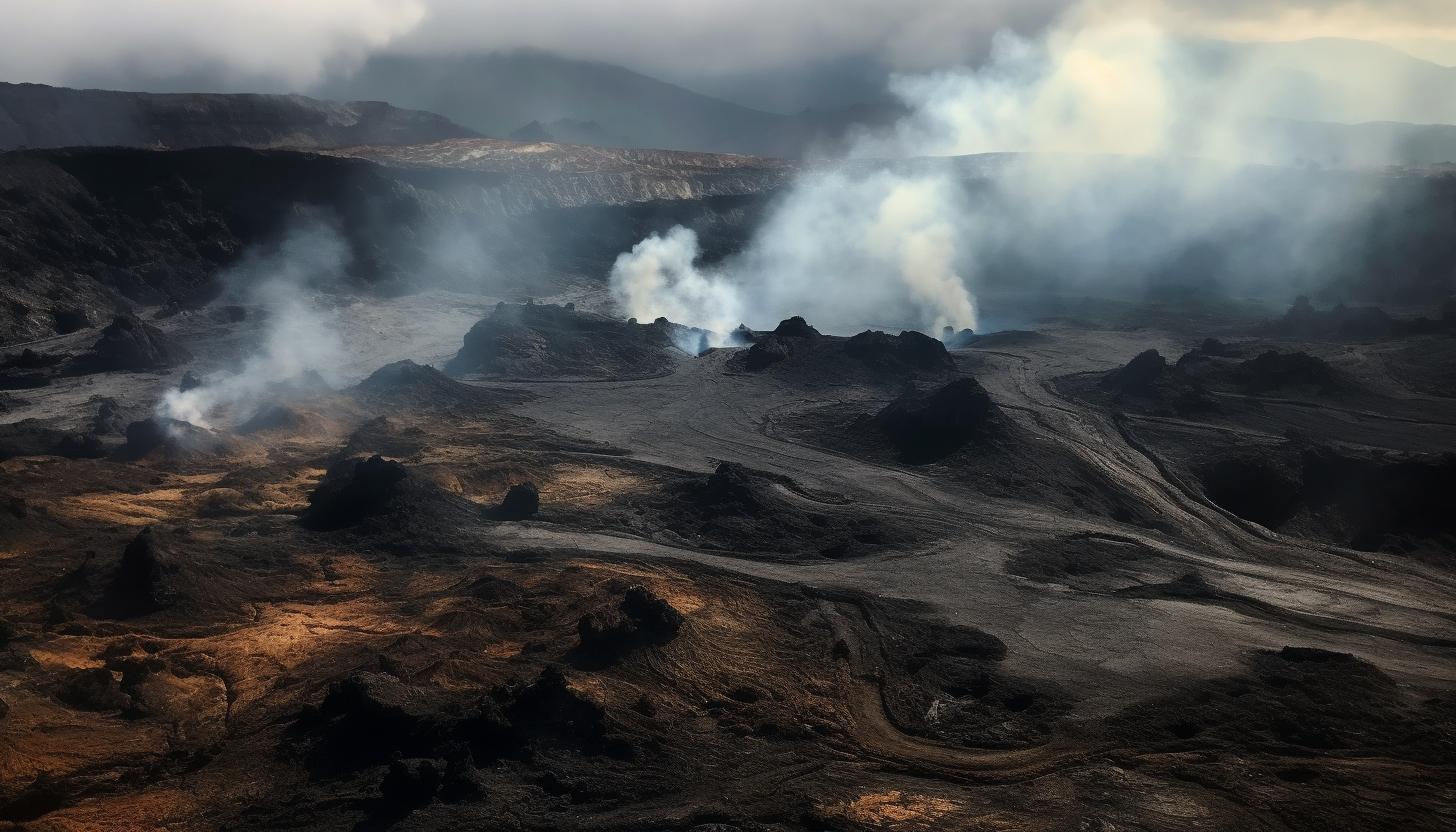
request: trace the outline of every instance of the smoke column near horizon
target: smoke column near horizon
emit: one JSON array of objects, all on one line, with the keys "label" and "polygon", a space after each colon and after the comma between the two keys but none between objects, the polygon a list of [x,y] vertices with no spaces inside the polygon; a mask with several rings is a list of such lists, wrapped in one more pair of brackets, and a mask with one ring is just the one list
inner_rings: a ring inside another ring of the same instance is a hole
[{"label": "smoke column near horizon", "polygon": [[[892,89],[911,111],[894,128],[858,135],[851,156],[859,160],[837,172],[806,171],[783,197],[742,251],[702,273],[689,237],[674,230],[671,257],[649,261],[636,249],[613,269],[613,295],[627,315],[668,318],[719,332],[736,313],[760,328],[795,313],[841,334],[864,326],[909,324],[936,335],[943,327],[974,328],[978,311],[972,291],[1088,293],[1133,297],[1167,289],[1286,300],[1348,278],[1360,258],[1365,233],[1382,209],[1375,182],[1356,173],[1322,173],[1305,162],[1257,169],[1288,156],[1266,124],[1247,115],[1261,91],[1248,75],[1209,67],[1208,55],[1144,20],[1105,18],[1089,12],[1072,14],[1038,41],[1000,34],[987,67],[895,78]],[[1021,154],[981,166],[995,172],[971,174],[953,159],[896,164],[876,160],[1000,153]]]}]

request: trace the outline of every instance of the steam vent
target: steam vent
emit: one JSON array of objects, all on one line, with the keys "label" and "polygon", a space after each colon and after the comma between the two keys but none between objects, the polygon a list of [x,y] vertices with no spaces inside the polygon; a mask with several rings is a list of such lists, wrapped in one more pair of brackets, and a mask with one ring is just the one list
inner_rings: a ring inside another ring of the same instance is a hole
[{"label": "steam vent", "polygon": [[1155,23],[1077,1],[1010,23],[989,3],[889,3],[855,16],[830,2],[781,4],[770,14],[690,3],[656,16],[639,4],[540,4],[486,16],[451,2],[340,11],[327,4],[217,4],[205,22],[150,2],[127,4],[128,23],[36,5],[0,24],[0,832],[446,832],[961,832],[965,830],[1305,832],[1456,829],[1456,69],[1456,19],[1443,3],[1308,3],[1276,23],[1247,3],[1220,9],[1216,28],[1188,2]]}]

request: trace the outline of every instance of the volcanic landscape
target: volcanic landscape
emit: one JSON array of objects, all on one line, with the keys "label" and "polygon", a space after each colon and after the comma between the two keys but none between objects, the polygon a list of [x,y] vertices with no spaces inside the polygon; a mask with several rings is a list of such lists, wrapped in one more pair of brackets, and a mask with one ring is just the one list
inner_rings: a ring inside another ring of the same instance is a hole
[{"label": "volcanic landscape", "polygon": [[[808,310],[790,309],[695,355],[709,335],[678,322],[626,320],[605,284],[614,256],[679,222],[696,230],[709,260],[733,255],[807,162],[428,136],[412,143],[313,151],[244,148],[19,150],[0,155],[0,264],[5,280],[0,375],[0,828],[243,830],[1279,830],[1452,829],[1456,813],[1456,304],[1412,290],[1377,308],[1361,301],[1392,274],[1449,273],[1455,178],[1445,169],[1380,173],[1382,188],[1422,194],[1430,232],[1328,295],[1270,301],[1201,294],[1116,299],[986,292],[983,306],[1022,310],[1013,328],[924,334],[896,327],[830,333]],[[306,364],[188,422],[158,408],[170,396],[224,388],[270,345],[289,304],[239,288],[240,274],[261,285],[289,228],[322,223],[350,254],[338,278],[295,301],[328,321],[344,348],[328,379]],[[439,233],[470,224],[501,277],[482,288],[434,256]],[[988,177],[996,158],[959,160],[956,177]]]}]

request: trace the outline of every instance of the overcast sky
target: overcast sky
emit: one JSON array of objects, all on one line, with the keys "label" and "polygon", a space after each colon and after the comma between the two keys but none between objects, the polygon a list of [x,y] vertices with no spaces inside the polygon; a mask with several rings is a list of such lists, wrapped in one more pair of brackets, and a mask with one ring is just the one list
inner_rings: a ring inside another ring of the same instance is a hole
[{"label": "overcast sky", "polygon": [[1289,40],[1323,35],[1382,40],[1443,64],[1456,64],[1456,3],[1451,0],[1085,0],[1068,13],[1073,0],[559,0],[175,0],[0,0],[0,80],[124,85],[126,79],[184,76],[209,79],[216,87],[304,89],[326,73],[347,72],[373,50],[431,53],[535,47],[574,57],[602,60],[669,77],[752,71],[852,56],[869,56],[897,69],[919,70],[981,61],[993,32],[1006,27],[1032,36],[1064,13],[1087,17],[1134,14],[1152,19],[1175,33],[1245,40]]}]

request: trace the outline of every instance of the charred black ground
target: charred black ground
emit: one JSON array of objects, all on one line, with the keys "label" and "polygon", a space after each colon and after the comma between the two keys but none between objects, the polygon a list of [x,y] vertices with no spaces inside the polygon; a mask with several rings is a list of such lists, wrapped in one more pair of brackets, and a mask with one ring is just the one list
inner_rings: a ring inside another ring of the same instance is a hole
[{"label": "charred black ground", "polygon": [[[1439,270],[1451,259],[1435,220],[1371,256],[1410,279],[1390,289],[1421,309],[1377,310],[1359,281],[1329,288],[1350,306],[1300,300],[1286,312],[1197,297],[1120,303],[1062,298],[1029,330],[975,334],[869,330],[846,338],[801,316],[711,350],[696,329],[616,317],[600,282],[618,251],[681,220],[699,230],[710,263],[739,249],[780,181],[741,161],[691,182],[726,189],[697,201],[571,202],[606,180],[385,166],[350,158],[229,149],[160,153],[98,149],[7,154],[1,170],[6,346],[0,374],[0,824],[9,828],[692,830],[1049,829],[1447,829],[1453,820],[1453,554],[1456,550],[1456,349]],[[303,203],[326,210],[353,259],[327,294],[352,351],[349,379],[288,378],[198,425],[158,414],[163,390],[206,390],[254,355],[277,309],[219,294],[221,270],[276,240]],[[444,215],[476,223],[518,281],[489,296],[406,295]],[[1448,180],[1398,180],[1436,207],[1450,203]],[[390,325],[438,337],[391,353]],[[540,223],[569,231],[543,246]]]}]

